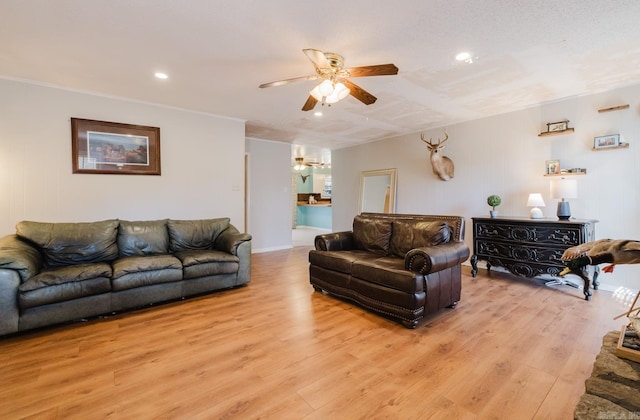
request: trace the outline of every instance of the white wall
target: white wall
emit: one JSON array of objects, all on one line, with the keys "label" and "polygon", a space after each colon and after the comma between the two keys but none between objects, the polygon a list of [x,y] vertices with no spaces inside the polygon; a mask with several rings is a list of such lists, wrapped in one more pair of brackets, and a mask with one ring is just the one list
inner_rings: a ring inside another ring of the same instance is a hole
[{"label": "white wall", "polygon": [[291,144],[253,139],[247,139],[247,149],[249,156],[249,183],[248,187],[249,195],[249,231],[253,236],[252,247],[253,252],[262,252],[288,248],[292,248],[292,215]]},{"label": "white wall", "polygon": [[[573,217],[583,219],[597,219],[596,238],[640,239],[640,85],[600,94],[575,98],[520,111],[446,127],[450,137],[443,152],[455,162],[455,179],[446,182],[441,181],[432,173],[426,148],[417,133],[353,147],[332,151],[333,197],[333,231],[350,230],[353,218],[358,212],[360,171],[393,168],[398,168],[397,213],[452,214],[464,216],[467,220],[466,241],[472,250],[471,216],[487,216],[490,209],[486,202],[487,195],[497,194],[502,197],[502,205],[497,208],[501,215],[528,217],[527,197],[530,192],[541,192],[545,201],[544,216],[555,219],[557,200],[549,198],[549,180],[558,178],[545,177],[545,160],[559,159],[562,168],[587,167],[587,175],[574,176],[578,183],[578,198],[569,200]],[[640,265],[619,265],[613,274],[600,274],[601,283],[608,288],[620,285],[635,289],[640,288]],[[593,152],[592,148],[594,136],[619,133],[631,148]],[[546,130],[546,123],[568,119],[576,133],[550,137],[538,137],[539,133]],[[599,114],[596,110],[629,103],[630,109]],[[425,131],[425,137],[442,137],[442,130]]]},{"label": "white wall", "polygon": [[[141,220],[164,218],[186,219],[228,217],[239,230],[244,230],[244,121],[184,111],[175,109],[75,92],[15,81],[0,79],[0,234],[15,233],[15,223],[21,220],[50,221],[90,221],[114,218]],[[160,127],[161,161],[162,176],[72,174],[70,117]]]}]

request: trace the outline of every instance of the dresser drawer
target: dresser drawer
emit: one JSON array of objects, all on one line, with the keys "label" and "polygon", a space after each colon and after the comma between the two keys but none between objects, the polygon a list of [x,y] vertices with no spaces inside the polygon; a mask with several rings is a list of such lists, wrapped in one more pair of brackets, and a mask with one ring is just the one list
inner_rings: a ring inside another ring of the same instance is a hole
[{"label": "dresser drawer", "polygon": [[524,262],[531,262],[544,264],[564,268],[561,258],[565,248],[555,247],[544,247],[514,243],[476,239],[475,244],[476,255],[482,259],[487,259],[491,257],[499,257],[502,259]]},{"label": "dresser drawer", "polygon": [[538,223],[533,225],[483,222],[474,224],[474,237],[492,240],[512,241],[522,243],[531,243],[551,245],[562,245],[564,248],[577,245],[585,242],[585,231],[579,226],[558,226],[557,224],[554,226]]}]

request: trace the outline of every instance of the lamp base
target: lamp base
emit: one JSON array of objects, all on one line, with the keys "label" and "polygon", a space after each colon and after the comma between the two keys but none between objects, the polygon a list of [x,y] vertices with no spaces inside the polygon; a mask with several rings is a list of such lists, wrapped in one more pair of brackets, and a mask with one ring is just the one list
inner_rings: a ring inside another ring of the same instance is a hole
[{"label": "lamp base", "polygon": [[565,201],[559,201],[558,204],[557,211],[557,215],[559,220],[569,220],[571,216],[570,207],[569,202]]},{"label": "lamp base", "polygon": [[541,209],[537,207],[533,207],[530,211],[530,218],[533,219],[542,219],[543,217],[543,213]]}]

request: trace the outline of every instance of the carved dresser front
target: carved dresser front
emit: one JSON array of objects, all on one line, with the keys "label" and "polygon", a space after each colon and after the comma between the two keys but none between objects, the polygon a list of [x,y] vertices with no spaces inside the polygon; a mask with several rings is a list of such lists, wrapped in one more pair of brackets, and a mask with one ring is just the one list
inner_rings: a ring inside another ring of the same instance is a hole
[{"label": "carved dresser front", "polygon": [[[487,269],[490,270],[491,266],[500,266],[517,275],[530,278],[545,275],[556,276],[566,267],[560,258],[566,249],[595,239],[595,226],[596,220],[568,220],[513,218],[490,218],[474,217],[473,222],[473,254],[471,258],[472,272],[474,278],[477,273],[477,260],[485,260]],[[591,295],[589,278],[589,274],[585,271],[584,289],[585,299],[589,300]],[[596,290],[598,270],[596,266],[593,273],[593,285]],[[576,286],[569,282],[553,281],[557,283]]]}]

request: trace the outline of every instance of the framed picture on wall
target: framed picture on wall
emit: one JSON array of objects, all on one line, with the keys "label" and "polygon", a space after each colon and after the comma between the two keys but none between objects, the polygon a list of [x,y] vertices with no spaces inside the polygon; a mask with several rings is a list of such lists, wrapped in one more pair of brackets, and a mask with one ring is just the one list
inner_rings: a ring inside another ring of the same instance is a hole
[{"label": "framed picture on wall", "polygon": [[594,138],[594,149],[598,149],[610,147],[616,147],[620,145],[620,134],[612,134],[614,135],[599,136]]},{"label": "framed picture on wall", "polygon": [[83,119],[71,118],[72,138],[72,163],[73,173],[148,175],[161,175],[160,146],[160,131],[159,127],[153,127]]},{"label": "framed picture on wall", "polygon": [[568,124],[569,120],[565,120],[556,122],[548,123],[547,124],[548,127],[547,131],[550,132],[557,132],[564,131],[568,129]]},{"label": "framed picture on wall", "polygon": [[546,163],[546,174],[550,175],[559,174],[560,174],[560,161],[558,160],[547,160]]}]

